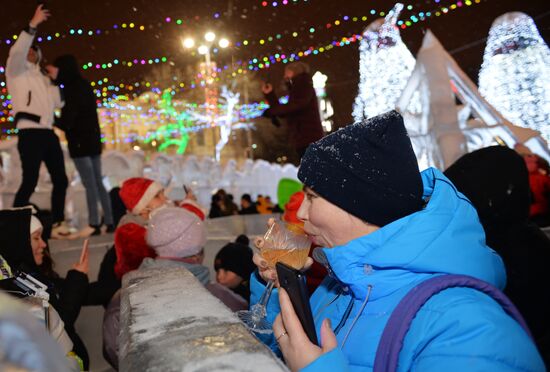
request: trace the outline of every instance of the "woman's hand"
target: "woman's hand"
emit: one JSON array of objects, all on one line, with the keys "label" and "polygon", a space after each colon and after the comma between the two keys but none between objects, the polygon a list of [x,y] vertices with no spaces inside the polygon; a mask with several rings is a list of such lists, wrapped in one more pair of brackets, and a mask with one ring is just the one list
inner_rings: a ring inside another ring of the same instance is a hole
[{"label": "woman's hand", "polygon": [[305,367],[321,356],[337,347],[337,341],[329,320],[325,319],[322,324],[321,329],[321,348],[310,341],[303,328],[292,306],[292,304],[285,290],[281,288],[279,290],[279,297],[281,312],[277,317],[273,325],[273,331],[288,367],[293,371],[297,371]]},{"label": "woman's hand", "polygon": [[[264,238],[259,236],[254,239],[254,245],[260,252],[256,251],[254,252],[253,259],[254,264],[258,267],[258,271],[263,280],[267,282],[271,280],[274,281],[276,287],[279,287],[279,285],[275,268],[269,267],[268,262],[264,259],[260,253],[265,243]],[[267,222],[268,230],[270,229],[275,222],[275,218],[269,218]]]},{"label": "woman's hand", "polygon": [[73,269],[87,275],[89,270],[89,239],[85,239],[83,245],[82,251],[81,252],[80,259],[78,263],[73,264]]},{"label": "woman's hand", "polygon": [[[279,288],[279,284],[277,278],[276,269],[269,267],[267,261],[262,257],[260,253],[255,252],[253,256],[253,260],[254,264],[258,267],[258,272],[261,278],[266,282],[271,280],[275,282],[275,286]],[[256,246],[257,239],[262,239],[260,238],[256,238],[255,243]]]},{"label": "woman's hand", "polygon": [[[258,267],[259,274],[264,281],[273,281],[278,289],[279,285],[277,274],[275,268],[269,266],[267,261],[262,257],[261,252],[265,242],[263,237],[256,237],[254,240],[254,245],[260,252],[256,251],[253,256],[253,260],[254,264]],[[309,257],[308,257],[304,266],[301,270],[306,271],[313,264],[313,260]],[[268,228],[269,230],[275,222],[275,218],[269,218],[267,222]]]}]

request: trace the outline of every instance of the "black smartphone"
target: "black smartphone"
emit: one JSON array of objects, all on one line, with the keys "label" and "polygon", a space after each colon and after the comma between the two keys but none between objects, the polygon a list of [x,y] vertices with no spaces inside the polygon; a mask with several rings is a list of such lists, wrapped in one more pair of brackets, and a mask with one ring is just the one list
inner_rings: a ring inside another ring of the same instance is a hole
[{"label": "black smartphone", "polygon": [[307,288],[305,274],[297,270],[282,263],[278,262],[276,265],[276,269],[280,286],[286,290],[293,305],[293,307],[301,323],[303,328],[311,342],[318,345],[318,341],[310,305],[309,302],[309,296]]}]

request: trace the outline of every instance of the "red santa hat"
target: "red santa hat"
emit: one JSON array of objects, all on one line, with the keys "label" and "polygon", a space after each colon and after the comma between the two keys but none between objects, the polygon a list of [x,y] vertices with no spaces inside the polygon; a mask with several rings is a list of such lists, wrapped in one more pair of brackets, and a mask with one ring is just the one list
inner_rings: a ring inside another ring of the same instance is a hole
[{"label": "red santa hat", "polygon": [[133,214],[140,214],[141,212],[158,193],[163,189],[162,185],[155,181],[145,178],[136,177],[128,179],[124,182],[119,192],[119,195],[127,209],[129,211]]}]

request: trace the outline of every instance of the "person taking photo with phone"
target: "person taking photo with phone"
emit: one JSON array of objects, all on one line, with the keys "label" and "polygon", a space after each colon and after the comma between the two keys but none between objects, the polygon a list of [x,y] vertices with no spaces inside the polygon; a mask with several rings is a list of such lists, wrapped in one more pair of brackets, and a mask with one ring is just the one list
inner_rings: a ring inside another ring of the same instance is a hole
[{"label": "person taking photo with phone", "polygon": [[54,110],[61,107],[62,103],[59,89],[42,72],[40,67],[41,51],[37,44],[33,44],[38,26],[50,17],[50,13],[41,3],[36,9],[34,14],[27,27],[23,30],[10,50],[6,66],[6,78],[8,91],[12,97],[13,110],[15,114],[14,121],[18,130],[18,149],[22,166],[22,182],[15,196],[13,207],[22,207],[28,204],[38,182],[40,166],[43,161],[50,174],[53,187],[51,198],[51,206],[53,218],[52,238],[61,238],[69,236],[71,232],[65,221],[64,213],[66,192],[68,182],[65,170],[63,153],[60,146],[59,139],[53,130]]},{"label": "person taking photo with phone", "polygon": [[[301,162],[298,177],[304,185],[305,198],[296,216],[304,222],[304,230],[318,247],[313,257],[325,265],[329,274],[313,294],[310,303],[320,347],[309,340],[286,292],[281,289],[271,295],[267,308],[267,319],[273,321],[271,346],[279,348],[291,371],[394,371],[464,371],[473,369],[487,371],[545,371],[544,364],[524,321],[510,301],[500,292],[506,284],[505,266],[497,253],[485,244],[484,231],[474,207],[441,171],[430,167],[421,173],[401,115],[393,111],[350,125],[309,146]],[[276,274],[257,253],[254,260],[260,271],[251,277],[252,304],[257,303],[264,286],[261,280],[277,280]]]},{"label": "person taking photo with phone", "polygon": [[53,265],[47,244],[43,239],[43,225],[37,217],[31,214],[32,208],[28,207],[9,210],[0,210],[0,254],[8,264],[11,272],[18,270],[30,275],[46,285],[49,296],[49,302],[57,312],[62,320],[61,324],[71,341],[71,347],[74,353],[81,359],[83,367],[87,370],[89,366],[89,358],[86,346],[76,331],[75,324],[88,292],[88,281],[89,261],[88,240],[84,241],[79,261],[73,264],[72,270],[68,270],[65,277],[61,277],[58,273],[53,270]]}]

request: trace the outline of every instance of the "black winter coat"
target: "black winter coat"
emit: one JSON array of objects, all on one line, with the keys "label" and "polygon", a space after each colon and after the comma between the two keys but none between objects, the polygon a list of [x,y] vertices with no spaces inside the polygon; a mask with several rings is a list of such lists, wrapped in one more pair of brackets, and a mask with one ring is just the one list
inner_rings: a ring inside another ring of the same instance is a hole
[{"label": "black winter coat", "polygon": [[67,139],[70,156],[74,158],[100,155],[102,150],[101,135],[98,118],[96,100],[89,82],[83,78],[80,74],[77,61],[73,56],[66,55],[58,58],[54,61],[54,65],[59,68],[58,76],[55,83],[60,85],[64,99],[64,105],[61,111],[61,118],[56,118],[55,125],[64,131]]},{"label": "black winter coat", "polygon": [[530,194],[528,174],[524,160],[514,151],[505,147],[497,146],[479,150],[463,156],[447,169],[445,173],[460,191],[468,197],[476,208],[486,234],[486,243],[502,257],[507,271],[507,283],[504,292],[518,308],[532,332],[538,347],[547,365],[550,361],[550,294],[547,284],[547,267],[550,260],[550,240],[538,227],[528,221]]},{"label": "black winter coat", "polygon": [[106,308],[114,295],[121,287],[121,280],[117,278],[114,269],[117,258],[114,246],[112,246],[105,254],[101,263],[97,281],[90,283],[88,293],[84,305],[101,305]]}]

